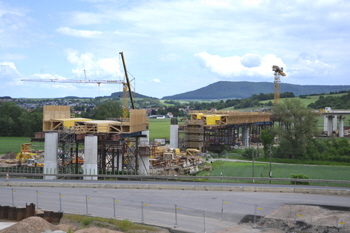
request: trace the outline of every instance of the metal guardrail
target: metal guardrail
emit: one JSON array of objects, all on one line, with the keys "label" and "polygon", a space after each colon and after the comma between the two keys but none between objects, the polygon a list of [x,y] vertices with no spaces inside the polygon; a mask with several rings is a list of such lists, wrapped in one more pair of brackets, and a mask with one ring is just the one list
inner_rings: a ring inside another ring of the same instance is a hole
[{"label": "metal guardrail", "polygon": [[[350,181],[342,180],[332,180],[310,179],[305,179],[283,178],[274,178],[252,177],[237,177],[215,176],[176,176],[142,175],[112,175],[104,174],[94,175],[72,174],[54,174],[32,173],[11,173],[10,176],[13,177],[34,177],[55,176],[59,179],[82,179],[85,177],[96,177],[100,180],[110,179],[121,180],[125,180],[132,181],[130,180],[149,181],[151,180],[156,181],[180,181],[203,182],[209,181],[215,182],[219,181],[224,183],[233,182],[244,181],[248,183],[253,182],[260,181],[268,183],[269,182],[273,182],[277,183],[286,182],[290,184],[298,184],[306,182],[310,184],[316,183],[323,184],[341,184],[346,186],[350,186]],[[6,173],[4,172],[0,172],[0,176],[5,177]]]}]

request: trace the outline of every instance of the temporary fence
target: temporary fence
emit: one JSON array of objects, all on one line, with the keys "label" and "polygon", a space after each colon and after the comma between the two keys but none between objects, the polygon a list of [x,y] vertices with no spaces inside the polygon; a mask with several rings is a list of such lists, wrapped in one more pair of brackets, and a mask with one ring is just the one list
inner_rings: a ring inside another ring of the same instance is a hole
[{"label": "temporary fence", "polygon": [[[45,176],[54,176],[58,179],[82,179],[86,178],[95,180],[100,179],[107,180],[139,180],[143,181],[150,180],[175,181],[208,182],[237,183],[249,183],[272,184],[292,184],[296,185],[300,184],[307,185],[311,185],[341,187],[350,187],[350,181],[346,180],[335,180],[313,179],[282,178],[249,177],[239,177],[217,176],[171,176],[149,175],[117,175],[107,171],[103,172],[95,171],[88,171],[87,174],[74,174],[74,170],[68,168],[57,170],[58,171],[49,170],[45,172],[42,167],[8,167],[10,168],[0,167],[0,176],[6,177],[5,176],[8,171],[12,177],[23,177],[39,179]],[[93,174],[95,175],[88,175]]]},{"label": "temporary fence", "polygon": [[[175,204],[163,203],[159,201],[141,200],[134,200],[123,197],[83,194],[78,194],[60,191],[49,191],[32,188],[24,188],[2,187],[0,190],[0,205],[15,206],[24,206],[28,203],[35,203],[37,209],[48,210],[92,216],[120,219],[127,219],[133,222],[142,223],[177,229],[187,232],[215,232],[220,225],[221,229],[236,225],[241,221],[249,224],[254,228],[271,228],[276,227],[285,232],[349,232],[349,227],[350,217],[349,212],[342,214],[337,213],[332,215],[321,222],[315,213],[302,211],[297,205],[289,204],[289,206],[281,210],[277,217],[284,218],[283,223],[273,218],[266,218],[267,214],[275,211],[275,207],[248,203],[235,200],[221,200],[221,203],[213,209],[203,208],[195,208],[188,206]],[[244,219],[236,214],[233,209],[248,213]]]}]

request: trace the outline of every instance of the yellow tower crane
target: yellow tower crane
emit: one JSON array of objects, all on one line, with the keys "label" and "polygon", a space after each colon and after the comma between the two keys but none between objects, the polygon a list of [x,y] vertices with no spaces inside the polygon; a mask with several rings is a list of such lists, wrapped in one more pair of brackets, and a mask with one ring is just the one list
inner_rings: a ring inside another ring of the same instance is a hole
[{"label": "yellow tower crane", "polygon": [[286,76],[286,75],[283,71],[283,67],[281,67],[281,68],[273,64],[272,69],[275,73],[274,74],[274,105],[278,104],[280,99],[280,76]]},{"label": "yellow tower crane", "polygon": [[77,83],[81,84],[86,83],[97,83],[99,87],[100,85],[101,84],[122,84],[123,86],[123,118],[128,118],[128,100],[127,96],[129,91],[132,108],[135,109],[135,106],[130,83],[128,76],[124,59],[123,52],[119,52],[122,58],[125,75],[126,82],[121,80],[88,80],[85,75],[85,79],[82,80],[68,79],[21,79],[21,81],[45,82],[49,82],[70,83]]}]

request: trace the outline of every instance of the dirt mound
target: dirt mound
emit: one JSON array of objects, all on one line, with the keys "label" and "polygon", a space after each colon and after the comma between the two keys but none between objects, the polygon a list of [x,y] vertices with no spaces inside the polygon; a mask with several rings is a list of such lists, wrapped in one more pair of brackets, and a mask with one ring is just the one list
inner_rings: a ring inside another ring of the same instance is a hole
[{"label": "dirt mound", "polygon": [[27,232],[34,233],[41,233],[46,231],[47,230],[51,230],[53,231],[58,230],[62,230],[67,232],[69,228],[72,228],[70,226],[66,225],[53,225],[48,222],[42,218],[40,217],[30,217],[23,220],[12,226],[2,230],[0,230],[0,233],[29,233]]},{"label": "dirt mound", "polygon": [[8,152],[7,154],[2,157],[2,159],[16,159],[16,155],[17,156],[14,152]]}]

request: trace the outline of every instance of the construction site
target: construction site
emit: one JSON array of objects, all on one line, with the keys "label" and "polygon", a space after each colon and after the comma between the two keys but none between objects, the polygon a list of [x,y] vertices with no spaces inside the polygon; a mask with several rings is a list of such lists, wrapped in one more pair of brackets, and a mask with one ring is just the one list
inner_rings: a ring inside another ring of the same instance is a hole
[{"label": "construction site", "polygon": [[[249,147],[254,143],[258,146],[261,129],[272,127],[278,119],[269,111],[253,111],[249,112],[235,111],[197,111],[193,110],[189,112],[189,119],[179,124],[177,118],[172,118],[170,128],[170,144],[161,144],[157,141],[150,142],[148,118],[145,109],[136,109],[134,102],[132,91],[122,52],[121,53],[125,74],[125,80],[60,80],[56,79],[24,80],[25,81],[56,82],[72,83],[123,84],[123,110],[122,117],[103,120],[96,120],[85,118],[76,118],[68,106],[45,105],[43,109],[43,123],[42,132],[37,132],[31,142],[45,142],[45,149],[40,151],[33,151],[30,144],[21,144],[21,150],[14,161],[9,161],[13,166],[42,167],[45,179],[56,179],[58,176],[49,176],[49,174],[82,174],[91,176],[83,179],[98,179],[92,175],[105,174],[174,175],[195,174],[200,170],[199,166],[205,163],[204,158],[208,151],[219,153],[224,150],[228,150],[238,147]],[[337,131],[340,138],[344,136],[344,115],[350,114],[349,112],[332,110],[329,108],[319,114],[324,116],[324,132],[328,136]],[[274,105],[279,104],[280,95],[280,76],[285,76],[284,69],[273,65],[274,77]],[[129,99],[131,104],[129,109],[128,105]],[[337,121],[339,117],[339,127]]]}]

